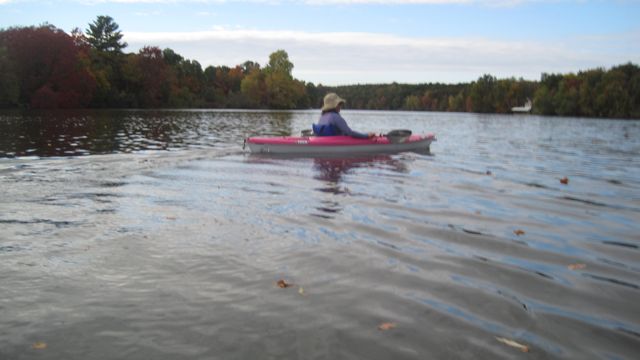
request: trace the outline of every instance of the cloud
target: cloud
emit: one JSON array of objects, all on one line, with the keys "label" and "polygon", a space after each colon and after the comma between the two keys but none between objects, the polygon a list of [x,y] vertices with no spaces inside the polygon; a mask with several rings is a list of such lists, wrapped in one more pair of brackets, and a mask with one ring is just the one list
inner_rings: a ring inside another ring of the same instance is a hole
[{"label": "cloud", "polygon": [[[285,4],[304,4],[320,6],[327,5],[364,5],[368,4],[389,5],[443,4],[474,4],[492,6],[514,5],[522,3],[533,2],[539,2],[545,0],[74,0],[77,2],[85,4],[96,4],[115,3],[134,4],[138,3],[145,4],[165,4],[188,3],[214,4],[217,3],[231,3],[235,2],[240,3]],[[8,2],[13,0],[0,0],[0,4]]]},{"label": "cloud", "polygon": [[234,66],[248,60],[267,63],[269,54],[278,49],[286,50],[295,66],[294,75],[299,79],[316,83],[331,84],[371,83],[382,82],[453,82],[472,81],[484,74],[491,74],[500,78],[512,76],[538,80],[542,72],[573,72],[584,69],[618,64],[630,61],[638,61],[640,54],[638,48],[626,50],[623,46],[630,38],[637,38],[638,34],[599,38],[578,38],[555,42],[540,42],[502,41],[480,38],[415,38],[376,33],[354,32],[322,32],[272,31],[221,28],[212,31],[147,33],[143,32],[125,32],[125,39],[133,50],[146,45],[168,47],[185,57],[200,62],[203,66],[214,65]]},{"label": "cloud", "polygon": [[155,11],[145,12],[135,12],[134,14],[138,16],[145,17],[152,17],[157,16],[162,14],[162,12],[158,10],[153,10]]},{"label": "cloud", "polygon": [[[551,0],[68,0],[68,2],[88,5],[111,4],[212,4],[235,3],[277,4],[303,4],[317,6],[356,5],[424,5],[469,4],[467,5],[497,6],[513,6],[525,3],[553,1]],[[0,0],[0,5],[28,1],[30,0]],[[564,0],[570,2],[579,0]]]}]

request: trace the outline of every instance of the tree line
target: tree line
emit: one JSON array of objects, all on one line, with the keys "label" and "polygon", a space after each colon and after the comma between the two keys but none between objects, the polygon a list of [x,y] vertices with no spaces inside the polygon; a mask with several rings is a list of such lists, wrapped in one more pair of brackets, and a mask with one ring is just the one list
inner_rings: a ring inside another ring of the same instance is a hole
[{"label": "tree line", "polygon": [[471,83],[451,84],[430,83],[424,84],[374,84],[331,87],[301,81],[292,76],[293,65],[284,49],[270,53],[268,64],[263,65],[249,60],[234,66],[209,66],[203,69],[198,61],[186,59],[171,49],[147,45],[136,53],[125,53],[126,43],[117,23],[110,16],[98,16],[83,33],[78,27],[69,34],[49,24],[27,27],[14,27],[0,30],[0,108],[217,108],[296,109],[320,108],[325,93],[333,91],[348,100],[349,109],[476,112],[481,113],[509,113],[514,106],[519,106],[532,99],[534,113],[546,115],[631,118],[640,118],[640,69],[637,64],[629,63],[606,69],[601,68],[567,74],[542,74],[540,81],[510,78],[500,79],[488,74]]}]

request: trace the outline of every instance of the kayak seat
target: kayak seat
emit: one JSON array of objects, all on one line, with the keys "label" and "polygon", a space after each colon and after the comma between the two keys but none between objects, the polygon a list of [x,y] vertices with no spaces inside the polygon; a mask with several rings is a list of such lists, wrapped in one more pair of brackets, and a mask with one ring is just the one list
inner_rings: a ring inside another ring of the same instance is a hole
[{"label": "kayak seat", "polygon": [[334,126],[329,124],[326,125],[312,124],[312,129],[315,136],[334,136],[338,135],[338,134]]}]

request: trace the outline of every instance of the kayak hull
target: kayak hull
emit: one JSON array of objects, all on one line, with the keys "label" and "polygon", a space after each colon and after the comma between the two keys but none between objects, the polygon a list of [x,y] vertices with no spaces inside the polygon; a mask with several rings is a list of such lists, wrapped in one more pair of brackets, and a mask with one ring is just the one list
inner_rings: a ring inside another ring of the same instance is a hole
[{"label": "kayak hull", "polygon": [[334,154],[357,153],[390,153],[408,151],[428,151],[431,143],[436,140],[433,134],[425,135],[413,135],[401,143],[392,143],[385,137],[375,137],[371,139],[360,139],[347,136],[305,137],[252,137],[247,139],[246,142],[251,152],[256,153],[287,154]]}]

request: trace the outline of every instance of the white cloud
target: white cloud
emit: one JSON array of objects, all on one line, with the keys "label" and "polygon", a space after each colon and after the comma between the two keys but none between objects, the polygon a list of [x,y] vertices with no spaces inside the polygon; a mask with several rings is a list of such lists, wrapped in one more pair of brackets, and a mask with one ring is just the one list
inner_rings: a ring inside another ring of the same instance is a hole
[{"label": "white cloud", "polygon": [[285,31],[271,31],[219,28],[211,31],[150,33],[136,32],[125,32],[125,39],[130,45],[130,52],[145,45],[155,45],[162,48],[169,47],[186,58],[199,61],[203,66],[214,65],[234,66],[248,60],[256,61],[265,64],[270,53],[278,49],[286,50],[295,66],[294,75],[299,79],[316,83],[335,84],[390,82],[452,82],[471,81],[486,73],[502,78],[511,76],[538,79],[542,72],[574,72],[579,70],[603,66],[610,66],[630,61],[639,62],[640,52],[637,47],[631,49],[622,47],[633,37],[637,38],[638,34],[628,34],[623,37],[594,39],[581,38],[552,43],[540,42],[501,41],[479,38],[415,38],[373,33],[355,32],[334,32],[324,33]]},{"label": "white cloud", "polygon": [[[432,4],[436,5],[441,4],[473,4],[487,6],[514,6],[519,4],[535,2],[546,2],[555,0],[70,0],[67,2],[73,2],[88,5],[108,4],[112,3],[123,4],[189,4],[187,3],[197,4],[247,3],[268,4],[304,4],[318,6],[353,5],[417,5],[421,4],[426,5]],[[0,0],[0,5],[12,3],[16,3],[30,0]],[[564,0],[568,2],[582,0]]]},{"label": "white cloud", "polygon": [[135,12],[134,14],[138,16],[145,17],[152,17],[157,16],[162,14],[162,12],[158,10],[154,10],[156,11],[144,12]]},{"label": "white cloud", "polygon": [[[225,3],[242,2],[247,3],[278,4],[297,3],[321,6],[324,5],[360,5],[369,4],[392,5],[425,4],[475,4],[491,6],[516,5],[522,3],[546,1],[544,0],[74,0],[77,2],[85,4],[93,4],[116,3],[133,4],[137,3],[156,4],[193,3]],[[0,0],[0,4],[12,1],[14,0]]]},{"label": "white cloud", "polygon": [[206,17],[217,16],[217,13],[208,11],[199,11],[198,13],[197,11],[195,15],[201,17]]}]

